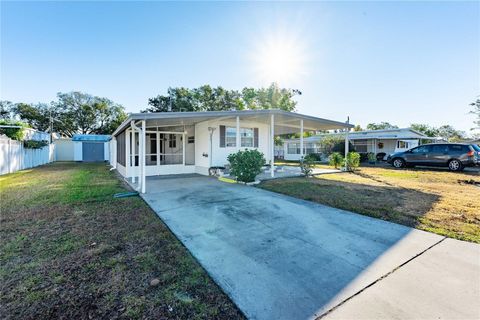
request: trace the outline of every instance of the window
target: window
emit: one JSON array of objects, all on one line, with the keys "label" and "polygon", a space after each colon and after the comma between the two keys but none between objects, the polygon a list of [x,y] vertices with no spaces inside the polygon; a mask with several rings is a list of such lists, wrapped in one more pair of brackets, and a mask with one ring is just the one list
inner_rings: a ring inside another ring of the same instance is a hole
[{"label": "window", "polygon": [[398,141],[397,142],[397,148],[401,148],[402,149],[408,148],[408,143],[406,141],[402,141],[400,140]]},{"label": "window", "polygon": [[433,145],[432,148],[432,152],[435,153],[444,153],[448,152],[448,146],[446,145]]},{"label": "window", "polygon": [[304,146],[304,153],[305,155],[317,153],[317,149],[315,144],[313,143],[305,143]]},{"label": "window", "polygon": [[254,132],[253,128],[240,128],[241,146],[242,147],[253,147],[254,145]]},{"label": "window", "polygon": [[470,151],[470,149],[465,145],[449,145],[448,147],[451,152],[458,153],[466,153]]},{"label": "window", "polygon": [[236,128],[234,127],[226,127],[225,138],[225,146],[228,147],[236,147]]},{"label": "window", "polygon": [[426,153],[430,151],[430,146],[422,146],[412,149],[412,152],[415,153]]},{"label": "window", "polygon": [[287,153],[290,154],[300,154],[300,144],[298,143],[288,143],[287,146]]},{"label": "window", "polygon": [[[241,147],[253,147],[254,145],[254,129],[252,128],[240,128]],[[225,143],[226,147],[236,147],[236,128],[234,127],[226,127]]]}]

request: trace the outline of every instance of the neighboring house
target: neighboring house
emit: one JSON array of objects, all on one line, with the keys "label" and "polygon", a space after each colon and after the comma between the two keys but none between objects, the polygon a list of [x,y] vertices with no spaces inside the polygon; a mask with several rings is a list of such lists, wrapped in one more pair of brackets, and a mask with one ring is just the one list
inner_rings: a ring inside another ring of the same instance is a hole
[{"label": "neighboring house", "polygon": [[109,161],[110,157],[110,145],[111,135],[80,134],[76,134],[71,138],[60,138],[53,141],[56,146],[56,161],[71,161],[94,162]]},{"label": "neighboring house", "polygon": [[[399,151],[403,151],[417,146],[424,141],[428,141],[437,140],[437,138],[428,137],[421,133],[410,128],[394,129],[376,130],[353,132],[348,132],[348,138],[358,153],[373,153],[385,159],[388,155]],[[329,136],[337,136],[343,138],[345,137],[345,132],[340,133],[324,134],[304,138],[304,150],[303,154],[318,153],[322,153],[324,149],[322,145],[322,139]],[[300,160],[301,156],[300,143],[299,139],[290,139],[285,141],[283,146],[277,149],[278,156],[282,157],[286,160]]]},{"label": "neighboring house", "polygon": [[[278,110],[245,110],[243,111],[182,112],[148,113],[131,114],[126,121],[121,124],[113,134],[113,138],[111,142],[111,163],[123,177],[131,177],[133,182],[139,176],[142,192],[145,192],[145,177],[170,174],[195,173],[207,175],[211,167],[227,165],[227,156],[239,150],[250,149],[256,149],[263,153],[268,163],[273,163],[274,135],[297,133],[296,132],[340,129],[354,127],[349,124]],[[271,166],[271,174],[274,175],[274,166]]]}]

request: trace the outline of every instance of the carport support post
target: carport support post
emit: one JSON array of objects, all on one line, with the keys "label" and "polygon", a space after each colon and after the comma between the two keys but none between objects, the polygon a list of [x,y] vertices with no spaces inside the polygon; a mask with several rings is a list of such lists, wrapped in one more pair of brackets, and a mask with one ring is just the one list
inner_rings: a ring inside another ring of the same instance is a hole
[{"label": "carport support post", "polygon": [[146,121],[142,119],[141,140],[141,152],[140,156],[141,174],[141,192],[144,193],[146,192],[146,174],[145,170],[146,160]]},{"label": "carport support post", "polygon": [[132,170],[132,175],[131,182],[134,183],[136,182],[135,173],[135,159],[136,161],[135,154],[136,147],[135,136],[135,127],[133,119],[131,122],[131,142],[132,140],[130,154],[131,154],[129,157]]},{"label": "carport support post", "polygon": [[301,119],[300,122],[300,155],[302,159],[304,156],[304,134],[303,119]]},{"label": "carport support post", "polygon": [[270,138],[271,136],[270,149],[271,147],[270,154],[271,159],[270,166],[270,171],[272,179],[274,176],[274,144],[274,114],[272,114],[271,117],[271,127]]},{"label": "carport support post", "polygon": [[129,131],[129,130],[126,129],[125,132],[125,160],[126,158],[125,167],[126,177],[128,178],[130,171],[131,171],[130,166],[130,143],[131,135]]},{"label": "carport support post", "polygon": [[240,128],[240,119],[238,115],[236,118],[236,145],[237,151],[240,151],[241,145]]},{"label": "carport support post", "polygon": [[110,144],[110,163],[115,170],[117,167],[117,140],[115,136],[114,136],[111,141],[112,141]]},{"label": "carport support post", "polygon": [[349,142],[348,131],[346,131],[345,140],[345,169],[347,166],[347,156],[349,152]]}]

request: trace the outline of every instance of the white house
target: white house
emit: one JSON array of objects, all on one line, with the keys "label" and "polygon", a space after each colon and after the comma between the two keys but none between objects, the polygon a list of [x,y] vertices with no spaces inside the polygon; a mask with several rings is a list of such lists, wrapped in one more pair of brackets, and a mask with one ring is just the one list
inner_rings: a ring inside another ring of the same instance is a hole
[{"label": "white house", "polygon": [[[400,128],[398,129],[372,130],[368,131],[348,132],[348,138],[358,153],[372,153],[386,159],[387,156],[395,152],[402,151],[418,146],[422,140],[436,140],[410,128]],[[283,146],[276,149],[277,156],[282,157],[286,160],[299,160],[302,156],[300,150],[300,139],[291,139],[285,141]],[[318,153],[322,153],[322,139],[328,136],[336,136],[344,138],[347,133],[343,132],[342,133],[322,134],[304,138],[304,147],[303,154]]]},{"label": "white house", "polygon": [[[185,112],[143,113],[131,114],[126,121],[122,123],[112,135],[111,148],[111,163],[123,177],[132,178],[133,183],[138,176],[141,191],[145,192],[145,176],[151,176],[171,174],[194,173],[207,175],[210,167],[227,165],[227,158],[229,154],[245,149],[256,149],[262,152],[269,163],[274,164],[274,135],[289,134],[297,132],[351,128],[350,124],[278,110],[247,110],[240,111]],[[274,165],[271,165],[271,175],[274,176]]]}]

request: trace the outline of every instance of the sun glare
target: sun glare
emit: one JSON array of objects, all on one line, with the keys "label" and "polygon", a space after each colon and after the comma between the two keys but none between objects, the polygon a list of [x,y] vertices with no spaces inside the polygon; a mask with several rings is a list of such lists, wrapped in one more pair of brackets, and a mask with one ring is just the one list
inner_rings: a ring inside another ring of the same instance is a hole
[{"label": "sun glare", "polygon": [[261,82],[267,83],[276,82],[282,85],[288,85],[296,82],[302,78],[306,73],[306,62],[305,47],[303,43],[290,35],[284,34],[273,36],[271,35],[266,37],[258,43],[252,54],[252,58],[256,75]]}]

